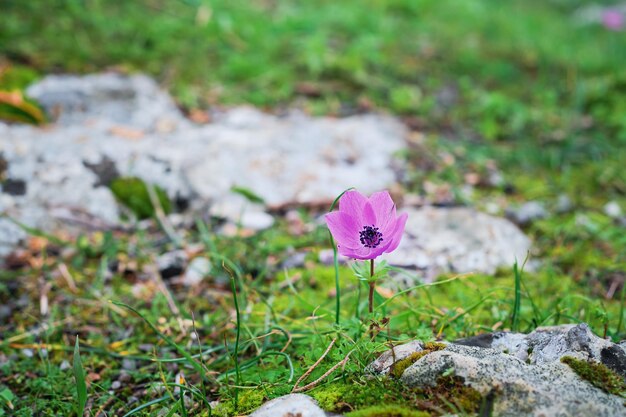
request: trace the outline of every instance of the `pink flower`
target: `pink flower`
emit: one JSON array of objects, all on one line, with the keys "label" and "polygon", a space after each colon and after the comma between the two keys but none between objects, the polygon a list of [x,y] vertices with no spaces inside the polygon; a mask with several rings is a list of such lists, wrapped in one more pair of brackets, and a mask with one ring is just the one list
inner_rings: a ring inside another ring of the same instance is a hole
[{"label": "pink flower", "polygon": [[602,23],[604,27],[610,30],[616,31],[620,31],[624,26],[624,15],[620,11],[612,9],[607,9],[609,10],[604,11],[602,15]]},{"label": "pink flower", "polygon": [[346,257],[363,260],[375,258],[384,253],[392,252],[400,243],[408,215],[405,213],[397,217],[395,204],[387,191],[374,193],[369,199],[356,191],[348,191],[339,199],[339,210],[326,214],[325,219],[329,229],[337,244],[338,252]]}]

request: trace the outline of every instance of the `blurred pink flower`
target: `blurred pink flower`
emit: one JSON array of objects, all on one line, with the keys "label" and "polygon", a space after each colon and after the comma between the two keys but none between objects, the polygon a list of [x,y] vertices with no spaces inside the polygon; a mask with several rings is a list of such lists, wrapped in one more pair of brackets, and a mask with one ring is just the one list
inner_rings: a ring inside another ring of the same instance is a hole
[{"label": "blurred pink flower", "polygon": [[605,28],[615,31],[619,31],[623,29],[625,22],[624,14],[620,11],[613,9],[608,9],[603,12],[602,17],[602,23]]},{"label": "blurred pink flower", "polygon": [[403,234],[408,215],[405,213],[397,217],[395,204],[387,191],[374,193],[369,199],[356,191],[348,191],[339,199],[339,211],[329,213],[325,216],[326,222],[337,244],[338,251],[341,255],[351,258],[363,260],[376,258],[382,254],[391,252],[396,249],[400,242]]}]

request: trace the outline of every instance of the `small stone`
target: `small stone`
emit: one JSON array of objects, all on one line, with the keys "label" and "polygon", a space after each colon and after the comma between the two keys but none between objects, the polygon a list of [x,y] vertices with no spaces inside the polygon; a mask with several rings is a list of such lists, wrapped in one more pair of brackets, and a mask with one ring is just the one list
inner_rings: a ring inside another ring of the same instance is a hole
[{"label": "small stone", "polygon": [[569,197],[565,194],[560,194],[557,200],[557,201],[555,209],[556,209],[557,213],[566,213],[572,210],[573,208],[573,203]]},{"label": "small stone", "polygon": [[605,214],[610,217],[614,219],[616,219],[620,218],[623,214],[623,212],[620,206],[617,202],[613,201],[611,201],[606,204],[603,208]]},{"label": "small stone", "polygon": [[211,262],[207,258],[203,257],[195,257],[189,264],[184,274],[182,281],[184,285],[190,286],[194,286],[198,284],[210,273],[212,266]]},{"label": "small stone", "polygon": [[118,390],[120,387],[121,389],[122,383],[118,380],[112,382],[111,387],[112,390]]},{"label": "small stone", "polygon": [[12,309],[9,305],[3,304],[4,305],[0,305],[0,321],[3,321],[8,318],[12,316]]},{"label": "small stone", "polygon": [[21,196],[25,195],[27,190],[27,186],[25,181],[20,179],[12,179],[10,178],[1,183],[0,182],[1,186],[2,192],[14,196]]},{"label": "small stone", "polygon": [[308,253],[302,252],[296,252],[289,255],[282,263],[282,268],[290,269],[295,268],[299,268],[304,266],[307,254]]},{"label": "small stone", "polygon": [[[319,252],[318,258],[320,263],[324,265],[329,266],[334,264],[334,253],[333,249],[324,249]],[[349,259],[339,254],[337,254],[339,263],[344,265],[347,261]]]},{"label": "small stone", "polygon": [[187,264],[187,255],[185,251],[181,250],[177,250],[169,252],[162,255],[157,258],[157,266],[162,278],[166,280],[175,276],[181,275],[184,271]]},{"label": "small stone", "polygon": [[516,223],[520,225],[527,225],[531,223],[536,220],[542,219],[548,217],[548,213],[543,204],[537,201],[529,201],[516,208],[510,208],[506,210],[507,217],[508,217]]},{"label": "small stone", "polygon": [[31,349],[30,349],[24,348],[26,349],[21,349],[21,351],[22,355],[28,358],[32,358],[34,355],[34,351]]},{"label": "small stone", "polygon": [[264,404],[249,416],[252,417],[282,417],[286,416],[309,417],[326,417],[326,413],[322,410],[312,398],[303,394],[290,394],[272,400]]},{"label": "small stone", "polygon": [[127,383],[131,381],[132,379],[131,375],[128,372],[122,371],[117,379],[119,381],[122,383]]},{"label": "small stone", "polygon": [[274,217],[267,213],[260,211],[251,211],[249,212],[244,212],[240,219],[240,224],[243,228],[257,231],[267,229],[274,225]]},{"label": "small stone", "polygon": [[122,360],[122,368],[129,371],[133,371],[137,369],[136,361],[131,359],[126,358]]}]

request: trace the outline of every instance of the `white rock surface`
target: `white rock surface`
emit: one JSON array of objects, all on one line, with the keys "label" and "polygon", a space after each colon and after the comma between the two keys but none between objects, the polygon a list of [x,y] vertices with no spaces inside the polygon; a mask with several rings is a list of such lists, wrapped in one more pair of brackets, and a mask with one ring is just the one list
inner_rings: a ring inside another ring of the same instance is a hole
[{"label": "white rock surface", "polygon": [[311,397],[303,394],[291,394],[277,398],[266,403],[250,415],[250,417],[326,417],[327,415],[317,404]]},{"label": "white rock surface", "polygon": [[211,208],[211,214],[219,214],[257,229],[271,226],[273,218],[231,191],[232,186],[243,187],[262,197],[270,208],[288,205],[328,203],[346,188],[357,187],[361,192],[370,193],[387,187],[395,182],[398,162],[392,155],[405,146],[403,125],[393,118],[380,115],[361,115],[342,119],[309,117],[297,112],[282,117],[266,114],[249,107],[241,107],[212,115],[212,123],[205,125],[196,125],[184,118],[170,97],[149,78],[141,75],[127,76],[111,73],[84,76],[49,76],[28,89],[28,94],[41,103],[56,119],[56,123],[43,127],[0,124],[0,156],[8,162],[6,178],[25,185],[25,193],[5,190],[0,193],[6,200],[0,211],[35,227],[53,229],[56,220],[79,214],[112,223],[119,220],[119,209],[106,183],[117,176],[135,176],[164,188],[173,199],[187,200],[196,211]]},{"label": "white rock surface", "polygon": [[531,241],[520,229],[508,220],[479,212],[469,208],[443,208],[425,207],[420,209],[399,210],[409,214],[403,239],[396,251],[384,256],[391,264],[417,270],[428,279],[433,278],[442,273],[465,273],[472,272],[493,273],[500,267],[511,268],[516,259],[522,263],[531,247]]}]

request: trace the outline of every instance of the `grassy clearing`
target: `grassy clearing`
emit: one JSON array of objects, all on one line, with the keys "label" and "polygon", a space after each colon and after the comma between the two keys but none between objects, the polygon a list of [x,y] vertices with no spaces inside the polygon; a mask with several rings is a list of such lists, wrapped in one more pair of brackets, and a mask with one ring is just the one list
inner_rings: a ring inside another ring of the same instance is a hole
[{"label": "grassy clearing", "polygon": [[[8,306],[11,314],[0,322],[0,415],[75,415],[79,406],[72,353],[78,336],[91,416],[105,410],[110,415],[210,415],[209,406],[199,398],[221,399],[212,415],[246,414],[267,399],[290,392],[298,378],[321,357],[333,339],[338,339],[321,364],[302,383],[311,383],[350,354],[349,361],[310,391],[328,409],[365,414],[363,398],[334,398],[328,393],[381,392],[361,379],[361,369],[390,344],[418,337],[425,340],[448,339],[514,327],[525,332],[539,325],[586,321],[596,333],[618,340],[626,336],[623,307],[626,249],[623,224],[605,214],[602,207],[611,200],[626,208],[626,146],[626,36],[595,25],[578,25],[574,14],[583,1],[419,0],[315,2],[145,0],[128,2],[86,0],[35,2],[0,0],[0,90],[21,89],[42,74],[53,72],[90,72],[110,68],[154,75],[187,110],[249,102],[275,112],[292,105],[314,114],[344,115],[372,110],[399,114],[416,133],[404,156],[410,167],[401,186],[439,204],[469,204],[497,213],[526,200],[540,200],[549,208],[549,216],[524,228],[535,240],[534,255],[544,261],[536,273],[523,273],[518,298],[512,267],[492,276],[442,277],[435,283],[397,295],[376,312],[377,318],[390,317],[389,330],[368,341],[366,288],[359,290],[349,268],[340,267],[341,325],[335,325],[335,274],[333,268],[318,264],[317,251],[329,247],[327,231],[320,227],[304,235],[293,234],[285,222],[260,234],[230,238],[217,235],[218,224],[209,222],[206,229],[181,231],[182,245],[191,256],[210,256],[214,267],[199,287],[190,288],[160,279],[153,262],[158,255],[175,247],[155,224],[131,232],[109,231],[80,236],[60,236],[61,242],[36,236],[0,275],[0,306]],[[416,404],[419,410],[385,409],[391,416],[471,412],[476,404],[442,403],[428,409],[429,394],[387,389],[386,404]],[[291,248],[308,251],[305,267],[287,270],[279,267]],[[570,197],[572,209],[561,213],[556,210],[560,196]],[[231,283],[234,276],[240,317],[237,327]],[[309,223],[318,213],[303,210],[300,215]]]}]

